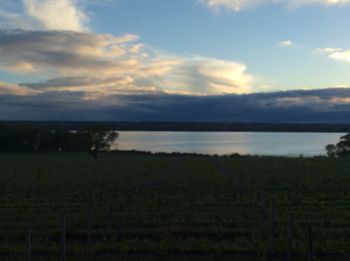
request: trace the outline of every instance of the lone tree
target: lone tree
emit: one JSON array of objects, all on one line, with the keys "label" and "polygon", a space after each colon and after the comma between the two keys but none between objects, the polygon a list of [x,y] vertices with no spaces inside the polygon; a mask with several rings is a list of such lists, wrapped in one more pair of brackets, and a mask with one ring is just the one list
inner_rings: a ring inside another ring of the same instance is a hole
[{"label": "lone tree", "polygon": [[83,140],[85,136],[85,138],[87,149],[90,154],[96,159],[97,159],[99,150],[100,151],[106,151],[110,150],[115,141],[118,137],[119,136],[117,132],[109,130],[107,127],[100,125],[96,125],[83,132],[82,134]]},{"label": "lone tree", "polygon": [[327,154],[330,157],[343,157],[350,156],[350,133],[349,133],[346,135],[341,137],[339,142],[336,145],[330,144],[326,146]]}]

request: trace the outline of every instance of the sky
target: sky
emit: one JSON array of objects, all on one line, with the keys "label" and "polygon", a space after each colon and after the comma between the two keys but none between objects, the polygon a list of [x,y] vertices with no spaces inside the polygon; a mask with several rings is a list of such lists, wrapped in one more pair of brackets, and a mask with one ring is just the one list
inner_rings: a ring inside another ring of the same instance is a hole
[{"label": "sky", "polygon": [[0,120],[104,120],[207,121],[332,122],[350,122],[347,116],[350,111],[350,72],[350,36],[347,32],[350,21],[350,0],[135,0],[0,0]]}]

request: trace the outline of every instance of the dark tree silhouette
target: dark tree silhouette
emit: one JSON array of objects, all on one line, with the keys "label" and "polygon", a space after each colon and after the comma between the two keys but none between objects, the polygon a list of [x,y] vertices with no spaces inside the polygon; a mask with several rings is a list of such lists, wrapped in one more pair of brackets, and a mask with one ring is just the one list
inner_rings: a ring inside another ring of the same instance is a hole
[{"label": "dark tree silhouette", "polygon": [[110,131],[107,127],[100,125],[96,125],[85,131],[85,134],[87,134],[87,142],[88,150],[92,156],[96,159],[97,159],[99,150],[100,151],[107,151],[111,149],[111,147],[115,142],[115,141],[118,137],[118,133],[114,131]]},{"label": "dark tree silhouette", "polygon": [[346,135],[341,137],[339,142],[336,145],[330,144],[326,146],[327,153],[329,157],[343,157],[350,156],[350,133],[349,133]]},{"label": "dark tree silhouette", "polygon": [[337,149],[336,145],[330,144],[326,146],[326,149],[328,157],[332,157],[333,158],[337,156]]},{"label": "dark tree silhouette", "polygon": [[118,137],[118,133],[109,130],[109,128],[102,125],[97,125],[83,129],[75,130],[71,130],[56,128],[57,129],[34,127],[29,124],[19,124],[13,125],[0,123],[0,152],[24,152],[47,151],[59,152],[74,151],[88,152],[93,155],[96,160],[99,151],[106,151],[110,150],[115,141]]}]

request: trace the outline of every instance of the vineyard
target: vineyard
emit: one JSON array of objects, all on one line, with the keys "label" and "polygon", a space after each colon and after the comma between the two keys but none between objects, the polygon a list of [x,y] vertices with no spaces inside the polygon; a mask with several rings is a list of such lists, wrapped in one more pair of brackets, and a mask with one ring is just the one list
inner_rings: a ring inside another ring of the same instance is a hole
[{"label": "vineyard", "polygon": [[0,154],[0,260],[40,260],[44,261],[55,260],[258,260],[350,260],[350,161],[346,159],[254,157],[210,157],[171,155],[155,155],[119,153],[103,153],[97,161],[87,154],[71,153],[40,153],[34,154]]}]

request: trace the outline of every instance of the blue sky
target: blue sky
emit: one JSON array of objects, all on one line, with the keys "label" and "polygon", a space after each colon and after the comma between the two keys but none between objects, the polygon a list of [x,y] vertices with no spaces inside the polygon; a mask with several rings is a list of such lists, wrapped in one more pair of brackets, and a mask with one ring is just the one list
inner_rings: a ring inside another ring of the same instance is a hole
[{"label": "blue sky", "polygon": [[[98,21],[92,25],[96,31],[117,34],[128,32],[137,33],[145,43],[158,48],[179,54],[186,55],[196,54],[203,56],[239,61],[246,63],[250,72],[266,79],[267,84],[273,85],[273,90],[299,88],[316,88],[331,87],[335,85],[347,85],[350,81],[349,64],[330,60],[326,57],[315,53],[314,49],[332,47],[348,49],[350,41],[350,34],[346,34],[350,20],[349,14],[350,5],[328,5],[316,4],[292,8],[283,4],[269,4],[258,6],[238,12],[230,10],[213,10],[195,1],[183,0],[176,1],[152,0],[148,1],[122,0],[108,6],[91,7]],[[278,42],[287,40],[292,41],[295,45],[287,48],[278,47]]]},{"label": "blue sky", "polygon": [[[348,14],[350,10],[350,6],[347,2],[328,4],[326,0],[313,1],[309,4],[290,4],[294,1],[264,1],[260,4],[249,6],[249,2],[259,2],[255,1],[218,0],[216,6],[209,6],[208,2],[195,0],[179,0],[175,1],[153,0],[144,1],[136,0],[75,1],[58,0],[69,3],[86,16],[85,26],[93,33],[102,34],[109,34],[117,36],[130,33],[138,35],[142,43],[152,48],[176,55],[187,56],[199,56],[238,62],[246,65],[248,72],[256,77],[258,81],[251,91],[269,91],[305,88],[322,88],[350,84],[349,64],[343,61],[335,61],[314,51],[319,48],[340,48],[347,50],[350,44],[350,34],[346,33],[350,18]],[[21,14],[26,12],[24,5],[25,0],[4,1],[2,13],[10,12]],[[2,71],[2,78],[17,81],[36,78],[28,75],[5,76]],[[230,2],[239,4],[243,6],[242,10],[238,11],[229,7]],[[55,2],[51,0],[32,0],[26,1],[39,5],[44,2]],[[281,41],[292,41],[292,46],[277,46]],[[2,20],[8,19],[2,14]],[[30,29],[41,29],[34,26]]]},{"label": "blue sky", "polygon": [[2,0],[0,4],[0,94],[21,97],[58,96],[62,94],[73,95],[80,101],[94,101],[103,105],[110,104],[112,97],[120,97],[116,107],[127,106],[122,98],[131,95],[161,95],[216,96],[235,95],[292,90],[316,90],[326,88],[347,88],[350,84],[350,36],[347,32],[350,21],[350,0],[150,0]]}]

